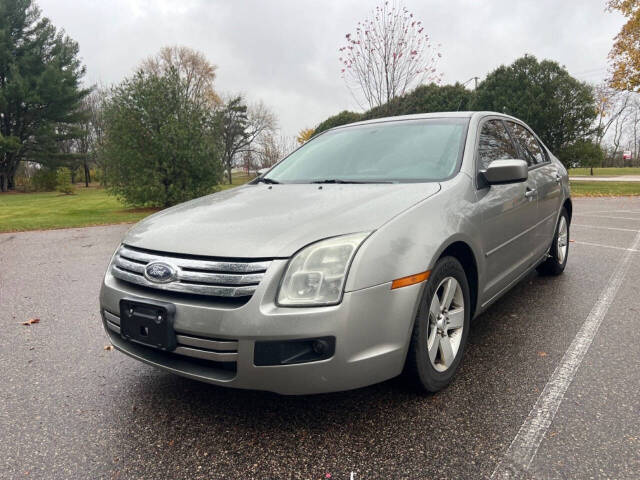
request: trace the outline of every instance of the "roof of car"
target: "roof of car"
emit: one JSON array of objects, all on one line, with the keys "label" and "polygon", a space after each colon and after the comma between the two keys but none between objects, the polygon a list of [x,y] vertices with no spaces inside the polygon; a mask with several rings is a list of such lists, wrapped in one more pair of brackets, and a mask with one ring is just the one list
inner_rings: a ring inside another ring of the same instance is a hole
[{"label": "roof of car", "polygon": [[379,118],[346,124],[334,128],[342,128],[350,126],[371,124],[376,123],[419,119],[442,118],[469,118],[475,115],[479,115],[483,116],[488,115],[495,115],[509,118],[513,118],[508,115],[496,112],[486,111],[458,111],[456,112],[437,112],[423,113],[407,115],[386,117]]}]

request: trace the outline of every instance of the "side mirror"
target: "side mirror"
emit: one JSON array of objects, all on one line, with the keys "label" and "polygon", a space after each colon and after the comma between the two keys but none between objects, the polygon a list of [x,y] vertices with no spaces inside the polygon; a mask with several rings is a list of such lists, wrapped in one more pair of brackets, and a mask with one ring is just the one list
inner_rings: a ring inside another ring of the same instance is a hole
[{"label": "side mirror", "polygon": [[524,160],[512,159],[507,160],[495,160],[490,163],[486,169],[480,172],[482,176],[490,186],[491,185],[515,183],[526,181],[528,177],[528,164]]}]

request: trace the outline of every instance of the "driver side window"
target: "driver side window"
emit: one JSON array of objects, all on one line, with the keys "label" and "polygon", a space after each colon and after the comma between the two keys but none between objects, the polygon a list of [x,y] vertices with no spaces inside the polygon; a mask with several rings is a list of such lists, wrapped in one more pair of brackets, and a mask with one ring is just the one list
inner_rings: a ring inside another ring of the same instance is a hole
[{"label": "driver side window", "polygon": [[518,156],[514,145],[504,125],[501,120],[495,119],[484,122],[479,136],[478,157],[478,170],[484,170],[493,160],[510,159],[516,159]]}]

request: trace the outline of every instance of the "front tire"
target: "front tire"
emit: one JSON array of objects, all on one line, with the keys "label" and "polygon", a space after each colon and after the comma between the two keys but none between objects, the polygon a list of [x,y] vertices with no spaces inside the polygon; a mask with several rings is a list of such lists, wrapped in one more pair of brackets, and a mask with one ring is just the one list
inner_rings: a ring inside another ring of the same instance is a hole
[{"label": "front tire", "polygon": [[470,314],[471,310],[469,286],[464,269],[455,257],[444,257],[437,262],[424,289],[415,321],[405,367],[409,379],[420,391],[437,392],[449,384],[459,367],[465,347],[470,326]]},{"label": "front tire", "polygon": [[543,275],[549,275],[556,276],[562,274],[566,266],[569,252],[569,216],[564,206],[561,210],[553,240],[550,249],[548,258],[541,264],[537,268],[538,272]]}]

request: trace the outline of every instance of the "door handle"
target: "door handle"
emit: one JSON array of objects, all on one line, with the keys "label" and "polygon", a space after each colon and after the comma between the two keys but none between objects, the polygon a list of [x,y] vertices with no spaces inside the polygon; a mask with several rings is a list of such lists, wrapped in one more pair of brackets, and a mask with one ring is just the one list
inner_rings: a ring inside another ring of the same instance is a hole
[{"label": "door handle", "polygon": [[525,197],[530,199],[533,198],[536,193],[536,189],[532,189],[528,188],[527,189],[525,192]]},{"label": "door handle", "polygon": [[562,179],[563,178],[559,175],[561,174],[556,173],[555,178],[556,183],[560,183]]}]

